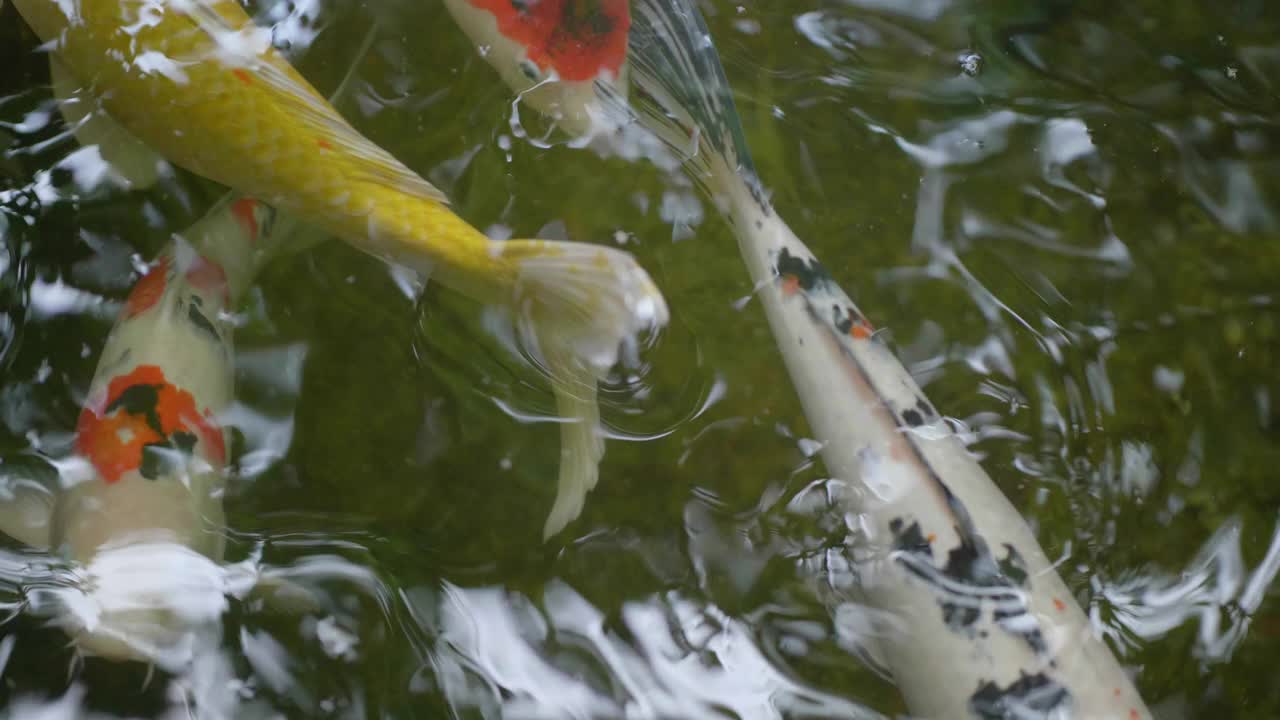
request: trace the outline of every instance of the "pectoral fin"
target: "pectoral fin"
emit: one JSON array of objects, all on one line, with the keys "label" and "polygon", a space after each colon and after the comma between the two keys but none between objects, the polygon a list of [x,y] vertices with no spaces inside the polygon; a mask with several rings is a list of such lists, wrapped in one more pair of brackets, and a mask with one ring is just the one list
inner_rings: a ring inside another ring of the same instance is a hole
[{"label": "pectoral fin", "polygon": [[249,593],[249,599],[261,601],[266,609],[281,614],[295,615],[316,614],[322,612],[323,608],[316,594],[304,586],[284,578],[267,575],[259,576],[258,581]]},{"label": "pectoral fin", "polygon": [[54,494],[39,481],[2,474],[0,478],[0,531],[16,540],[37,549],[46,549],[51,546]]},{"label": "pectoral fin", "polygon": [[154,186],[165,163],[161,156],[113,120],[56,55],[49,54],[50,70],[53,91],[62,115],[82,146],[98,146],[100,156],[131,189],[145,189]]}]

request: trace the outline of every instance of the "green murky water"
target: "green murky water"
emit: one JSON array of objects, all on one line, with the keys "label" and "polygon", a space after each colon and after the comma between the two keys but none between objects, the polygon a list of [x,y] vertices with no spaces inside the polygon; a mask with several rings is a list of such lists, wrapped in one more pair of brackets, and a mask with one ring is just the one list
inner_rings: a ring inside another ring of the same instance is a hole
[{"label": "green murky water", "polygon": [[[758,305],[729,232],[705,199],[656,168],[526,139],[513,124],[509,94],[437,3],[393,0],[362,5],[330,2],[293,7],[285,23],[299,68],[326,92],[344,75],[373,17],[382,21],[372,53],[358,65],[358,100],[341,106],[362,130],[446,191],[463,217],[484,230],[625,244],[651,272],[672,305],[673,321],[635,370],[617,375],[605,396],[610,439],[599,485],[571,530],[543,545],[537,541],[553,495],[558,442],[551,395],[489,332],[485,310],[429,283],[422,293],[382,264],[332,241],[270,266],[240,312],[234,480],[227,503],[233,561],[261,546],[265,563],[290,570],[324,597],[326,614],[301,618],[233,602],[224,639],[228,678],[251,713],[271,709],[290,717],[840,717],[904,713],[897,691],[852,655],[849,635],[814,595],[807,559],[832,550],[826,524],[788,510],[788,500],[825,472],[806,452],[807,429]],[[1028,518],[1080,601],[1113,633],[1112,646],[1159,717],[1270,717],[1280,713],[1273,666],[1280,648],[1280,614],[1271,590],[1280,559],[1266,556],[1280,517],[1280,17],[1263,2],[864,0],[742,4],[703,2],[759,166],[781,212],[877,325],[889,328],[896,348],[942,412],[969,423],[988,472]],[[111,320],[144,262],[206,209],[222,190],[180,172],[148,193],[116,191],[70,171],[76,146],[52,105],[45,62],[12,7],[0,10],[0,191],[17,214],[0,254],[0,470],[29,473],[68,452],[76,417]],[[131,716],[178,713],[168,678],[96,659],[77,665],[62,633],[18,610],[26,592],[16,564],[31,553],[5,540],[0,599],[16,611],[0,630],[0,698],[16,717],[40,707]],[[545,130],[523,113],[528,135]]]}]

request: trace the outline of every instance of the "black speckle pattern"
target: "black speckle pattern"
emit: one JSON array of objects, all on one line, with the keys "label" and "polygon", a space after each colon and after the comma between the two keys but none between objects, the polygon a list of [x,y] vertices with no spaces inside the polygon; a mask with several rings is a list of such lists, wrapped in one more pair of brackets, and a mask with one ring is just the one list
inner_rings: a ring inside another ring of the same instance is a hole
[{"label": "black speckle pattern", "polygon": [[788,249],[784,247],[779,252],[775,268],[776,276],[792,276],[796,278],[801,289],[808,291],[824,286],[831,282],[830,276],[822,265],[814,258],[804,260],[792,255]]},{"label": "black speckle pattern", "polygon": [[973,715],[984,720],[1010,720],[1016,718],[1035,718],[1046,717],[1049,713],[1058,712],[1069,709],[1071,702],[1070,692],[1053,679],[1042,673],[1028,674],[1023,672],[1018,679],[1005,688],[991,681],[980,684],[970,698],[969,709]]},{"label": "black speckle pattern", "polygon": [[935,593],[944,622],[950,630],[975,636],[984,611],[989,609],[991,621],[1006,632],[1022,638],[1037,654],[1046,653],[1047,646],[1036,620],[1030,615],[1024,591],[1028,575],[1021,557],[1011,547],[1004,561],[997,562],[982,541],[956,529],[961,541],[948,552],[946,563],[940,568],[934,563],[932,546],[918,522],[907,523],[903,518],[895,518],[890,524],[898,561],[906,571],[928,585]]}]

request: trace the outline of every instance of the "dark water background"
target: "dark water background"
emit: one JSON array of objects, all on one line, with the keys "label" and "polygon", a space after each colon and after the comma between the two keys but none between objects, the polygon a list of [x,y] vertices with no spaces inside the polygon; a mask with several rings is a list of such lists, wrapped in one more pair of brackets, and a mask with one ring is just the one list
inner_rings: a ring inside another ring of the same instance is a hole
[{"label": "dark water background", "polygon": [[[290,717],[844,717],[905,712],[894,687],[855,659],[856,630],[813,592],[840,540],[827,520],[788,507],[800,490],[825,476],[759,307],[727,227],[688,184],[648,166],[527,139],[545,129],[525,111],[513,126],[509,93],[436,2],[284,3],[270,11],[303,73],[328,92],[346,72],[373,18],[382,21],[372,53],[358,65],[356,100],[341,106],[363,131],[445,190],[462,216],[482,230],[625,244],[653,274],[673,309],[673,321],[636,369],[618,374],[604,395],[612,432],[599,486],[567,534],[537,542],[553,496],[558,440],[550,393],[490,335],[486,311],[430,283],[424,291],[378,262],[332,241],[271,265],[239,311],[234,479],[227,503],[233,561],[254,550],[323,596],[326,613],[301,618],[238,602],[228,616],[224,650],[247,715],[271,709]],[[759,166],[780,210],[877,326],[889,327],[895,346],[941,411],[968,424],[988,472],[1025,515],[1160,717],[1272,717],[1280,714],[1280,609],[1270,592],[1280,557],[1268,557],[1280,516],[1280,15],[1264,1],[799,0],[757,3],[703,2]],[[11,6],[0,10],[0,187],[14,221],[0,248],[0,473],[35,473],[68,452],[78,410],[115,311],[146,261],[223,192],[181,172],[151,191],[129,193],[94,180],[52,103],[44,58]],[[181,712],[165,677],[97,660],[77,664],[63,634],[22,612],[26,550],[6,539],[0,558],[0,599],[14,616],[0,628],[0,698],[16,717],[39,706],[131,716]]]}]

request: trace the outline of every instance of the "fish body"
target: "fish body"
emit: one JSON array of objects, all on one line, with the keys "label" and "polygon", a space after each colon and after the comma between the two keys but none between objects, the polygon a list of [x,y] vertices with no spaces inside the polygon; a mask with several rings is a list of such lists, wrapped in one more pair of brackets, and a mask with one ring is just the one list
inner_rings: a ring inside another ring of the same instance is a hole
[{"label": "fish body", "polygon": [[480,301],[504,306],[512,313],[522,344],[550,379],[560,406],[577,413],[565,419],[577,427],[563,437],[576,444],[562,448],[561,497],[543,533],[558,532],[596,480],[603,444],[596,406],[596,384],[640,333],[659,329],[669,319],[665,301],[652,280],[630,255],[616,249],[584,243],[531,240],[492,241],[449,210],[443,194],[354,129],[270,46],[270,30],[256,27],[237,3],[226,0],[78,0],[19,0],[17,9],[79,82],[90,89],[117,124],[171,162],[301,218],[375,256],[430,273],[433,278]]},{"label": "fish body", "polygon": [[[136,284],[107,342],[76,429],[75,451],[93,466],[94,475],[61,492],[56,501],[50,545],[94,578],[85,596],[95,612],[69,614],[66,619],[82,652],[114,658],[161,658],[188,628],[171,622],[172,609],[164,596],[171,573],[157,574],[152,563],[158,553],[191,550],[190,555],[218,563],[223,557],[225,521],[221,499],[225,486],[227,440],[218,418],[232,400],[231,337],[224,318],[227,299],[225,280],[218,280],[212,263],[195,253],[180,253],[171,247]],[[127,577],[137,584],[134,592],[109,598],[96,588],[119,585]]]},{"label": "fish body", "polygon": [[[227,478],[228,437],[220,421],[233,399],[233,344],[228,310],[289,231],[271,233],[275,211],[251,199],[229,196],[167,246],[132,288],[105,343],[76,426],[73,457],[58,489],[19,485],[12,501],[0,506],[0,530],[35,547],[49,549],[70,562],[75,582],[56,593],[55,621],[69,630],[81,652],[110,658],[142,660],[173,668],[191,660],[198,638],[217,645],[220,617],[234,584],[224,567],[225,519],[222,500]],[[247,591],[257,580],[246,575],[239,590]]]},{"label": "fish body", "polygon": [[[754,169],[720,62],[698,9],[688,0],[635,0],[627,64],[645,104],[621,105],[622,90],[606,90],[585,101],[597,107],[576,114],[603,113],[609,107],[652,131],[685,158],[684,170],[710,194],[733,230],[776,341],[830,473],[852,487],[839,506],[858,526],[854,559],[861,599],[890,619],[869,638],[898,685],[914,717],[1149,719],[1150,713],[1129,678],[1095,631],[1017,510],[992,481],[860,311],[773,208]],[[496,42],[470,22],[460,24],[480,47]],[[485,0],[451,0],[450,7],[465,1],[480,9]]]},{"label": "fish body", "polygon": [[150,147],[186,169],[308,218],[374,253],[419,265],[426,259],[477,286],[511,285],[517,269],[511,261],[491,257],[488,239],[448,210],[442,194],[351,128],[309,84],[270,47],[270,33],[254,25],[236,2],[121,2],[117,0],[87,0],[71,5],[40,0],[23,0],[17,6],[41,38],[52,42],[62,61],[78,79],[98,92],[112,117]]}]

